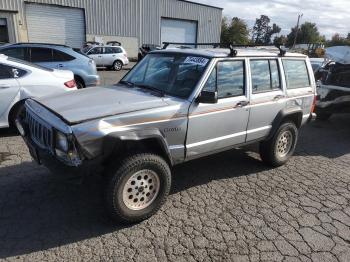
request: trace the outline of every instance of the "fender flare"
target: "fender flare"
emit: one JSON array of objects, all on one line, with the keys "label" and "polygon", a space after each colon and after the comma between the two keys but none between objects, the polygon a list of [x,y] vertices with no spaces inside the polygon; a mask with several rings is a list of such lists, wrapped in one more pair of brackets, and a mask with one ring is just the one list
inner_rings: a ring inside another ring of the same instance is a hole
[{"label": "fender flare", "polygon": [[279,112],[275,118],[272,123],[272,127],[268,136],[266,139],[267,140],[271,139],[281,124],[284,120],[284,119],[288,118],[292,116],[297,116],[297,120],[298,122],[296,124],[298,128],[301,126],[303,111],[301,108],[302,107],[296,107],[294,108],[290,108],[284,109]]},{"label": "fender flare", "polygon": [[117,143],[121,143],[129,141],[135,142],[140,141],[144,141],[149,139],[153,139],[158,142],[158,145],[162,151],[162,153],[166,156],[172,166],[173,164],[173,160],[169,148],[168,144],[165,138],[162,134],[160,130],[156,129],[147,129],[141,130],[133,130],[118,132],[113,132],[107,135],[104,140],[104,148],[106,148],[105,152],[110,153],[114,150]]}]

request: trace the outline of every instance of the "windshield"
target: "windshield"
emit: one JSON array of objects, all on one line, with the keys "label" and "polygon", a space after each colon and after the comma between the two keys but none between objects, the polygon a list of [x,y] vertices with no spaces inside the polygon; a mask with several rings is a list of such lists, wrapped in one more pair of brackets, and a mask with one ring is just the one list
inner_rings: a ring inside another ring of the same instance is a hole
[{"label": "windshield", "polygon": [[81,52],[85,54],[93,47],[89,45],[85,47],[80,51],[83,51]]},{"label": "windshield", "polygon": [[162,54],[149,54],[124,77],[121,82],[122,82],[141,87],[150,87],[161,92],[162,93],[177,97],[186,98],[190,95],[201,77],[206,67],[209,63],[209,59],[204,57],[181,54],[172,54],[164,53]]}]

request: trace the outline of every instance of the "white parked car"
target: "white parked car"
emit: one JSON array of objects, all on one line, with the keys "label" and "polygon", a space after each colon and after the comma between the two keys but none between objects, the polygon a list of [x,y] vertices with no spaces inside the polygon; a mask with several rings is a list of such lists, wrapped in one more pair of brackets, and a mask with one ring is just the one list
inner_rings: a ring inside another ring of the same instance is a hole
[{"label": "white parked car", "polygon": [[123,66],[129,64],[129,59],[128,61],[127,53],[123,47],[121,46],[104,45],[104,46],[97,45],[95,46],[89,46],[85,47],[82,51],[92,59],[93,59],[97,67],[105,67],[119,71],[121,70]]},{"label": "white parked car", "polygon": [[56,94],[62,92],[75,90],[77,89],[73,74],[71,71],[63,70],[57,70],[45,68],[28,62],[8,57],[4,55],[0,54],[0,128],[12,126],[15,124],[15,120],[22,110],[25,99],[35,97],[39,97]]}]

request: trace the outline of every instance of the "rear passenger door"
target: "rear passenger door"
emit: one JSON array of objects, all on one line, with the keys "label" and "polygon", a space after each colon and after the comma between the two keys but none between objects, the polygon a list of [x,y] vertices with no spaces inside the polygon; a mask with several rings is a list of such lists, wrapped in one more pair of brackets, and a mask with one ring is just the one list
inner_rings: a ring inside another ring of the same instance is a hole
[{"label": "rear passenger door", "polygon": [[75,57],[58,50],[52,49],[52,61],[55,66],[55,68],[60,69],[70,69],[71,65],[72,66],[69,62],[75,60]]},{"label": "rear passenger door", "polygon": [[206,91],[218,91],[218,102],[215,104],[209,104],[194,102],[190,107],[188,129],[186,144],[187,154],[187,159],[198,157],[202,155],[213,153],[218,150],[245,142],[247,124],[249,115],[247,87],[246,74],[246,61],[242,59],[233,60],[219,61],[216,66],[212,71],[206,83],[202,89]]},{"label": "rear passenger door", "polygon": [[250,59],[249,61],[251,90],[250,91],[251,101],[249,121],[247,131],[247,141],[253,141],[264,137],[268,135],[272,127],[272,123],[280,111],[285,107],[286,101],[281,73],[281,69],[282,67],[280,59],[276,58],[277,59]]},{"label": "rear passenger door", "polygon": [[30,61],[30,62],[49,68],[56,68],[56,64],[53,62],[52,49],[48,48],[35,47],[31,47],[30,49],[29,47]]},{"label": "rear passenger door", "polygon": [[112,66],[114,62],[117,58],[118,54],[118,50],[120,50],[120,48],[112,47],[105,47],[104,49],[104,53],[103,58],[105,67],[106,66]]}]

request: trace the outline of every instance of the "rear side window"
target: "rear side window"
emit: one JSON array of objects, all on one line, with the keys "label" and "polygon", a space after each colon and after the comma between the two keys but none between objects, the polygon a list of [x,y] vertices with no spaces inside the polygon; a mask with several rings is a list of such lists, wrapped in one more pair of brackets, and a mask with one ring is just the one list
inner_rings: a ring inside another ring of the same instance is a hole
[{"label": "rear side window", "polygon": [[111,54],[122,53],[122,52],[121,48],[115,47],[106,47],[105,50],[105,54]]},{"label": "rear side window", "polygon": [[0,65],[0,79],[8,79],[13,78],[13,74],[11,74],[11,72],[12,68],[8,66],[1,64]]},{"label": "rear side window", "polygon": [[58,50],[53,49],[53,61],[58,62],[62,62],[71,61],[75,59],[74,57],[70,55],[65,53]]},{"label": "rear side window", "polygon": [[46,48],[38,48],[34,47],[36,48],[31,48],[31,62],[37,63],[38,62],[52,62],[52,49]]},{"label": "rear side window", "polygon": [[280,88],[280,78],[278,68],[277,60],[251,60],[250,62],[252,82],[253,93],[258,93],[272,91]]},{"label": "rear side window", "polygon": [[15,68],[12,68],[12,74],[14,78],[20,78],[27,74],[28,72],[24,70],[17,68],[13,67]]},{"label": "rear side window", "polygon": [[283,65],[285,72],[287,87],[288,89],[292,89],[308,87],[311,85],[306,64],[307,63],[303,60],[290,60],[287,59],[283,60]]}]

